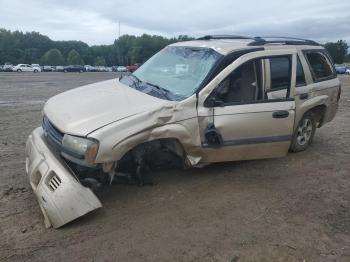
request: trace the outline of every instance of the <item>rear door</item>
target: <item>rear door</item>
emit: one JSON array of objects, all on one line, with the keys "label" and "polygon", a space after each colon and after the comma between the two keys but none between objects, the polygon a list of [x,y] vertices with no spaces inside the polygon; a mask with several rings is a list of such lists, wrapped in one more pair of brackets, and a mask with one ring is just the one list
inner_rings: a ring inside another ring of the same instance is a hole
[{"label": "rear door", "polygon": [[[241,160],[276,157],[284,156],[288,151],[293,131],[295,112],[295,103],[290,94],[294,92],[295,80],[295,72],[296,52],[274,51],[253,52],[242,56],[225,69],[215,80],[199,93],[198,117],[203,152],[203,162],[209,162]],[[271,68],[272,61],[283,63],[283,67],[278,67],[277,71]],[[277,87],[280,95],[272,94],[271,90],[273,86]],[[218,138],[212,140],[212,136],[215,136],[216,131]]]},{"label": "rear door", "polygon": [[25,67],[24,67],[26,72],[31,72],[32,71],[32,67],[30,65],[26,64]]}]

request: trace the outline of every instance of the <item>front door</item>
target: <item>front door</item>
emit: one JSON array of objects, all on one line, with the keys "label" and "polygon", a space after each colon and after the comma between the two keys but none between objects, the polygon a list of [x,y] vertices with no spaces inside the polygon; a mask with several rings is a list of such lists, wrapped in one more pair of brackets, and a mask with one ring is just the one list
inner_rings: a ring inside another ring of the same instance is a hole
[{"label": "front door", "polygon": [[[296,57],[295,53],[281,54],[275,51],[270,51],[268,57],[264,51],[260,56],[258,52],[245,55],[225,69],[217,78],[214,85],[207,87],[201,91],[199,95],[198,115],[203,155],[202,162],[212,162],[242,160],[277,157],[284,156],[288,151],[293,131],[295,112],[295,105],[294,98],[290,98],[291,91],[294,91],[295,81],[292,76],[295,72],[295,63]],[[271,88],[278,89],[285,95],[277,97],[269,95]],[[273,59],[280,64],[271,69],[272,64],[269,59]]]}]

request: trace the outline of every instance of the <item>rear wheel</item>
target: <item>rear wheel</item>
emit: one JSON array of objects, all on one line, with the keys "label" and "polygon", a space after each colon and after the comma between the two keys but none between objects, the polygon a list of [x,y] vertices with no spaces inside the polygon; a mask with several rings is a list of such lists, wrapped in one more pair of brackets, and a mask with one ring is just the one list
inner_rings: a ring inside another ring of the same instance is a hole
[{"label": "rear wheel", "polygon": [[20,73],[23,71],[21,69],[17,69],[17,72]]},{"label": "rear wheel", "polygon": [[294,133],[290,150],[294,152],[304,151],[311,143],[315,133],[316,129],[316,122],[315,115],[311,112],[307,112],[300,121],[297,128]]},{"label": "rear wheel", "polygon": [[69,72],[65,69],[62,71],[65,73]]},{"label": "rear wheel", "polygon": [[35,68],[34,73],[38,73],[38,70],[36,69]]}]

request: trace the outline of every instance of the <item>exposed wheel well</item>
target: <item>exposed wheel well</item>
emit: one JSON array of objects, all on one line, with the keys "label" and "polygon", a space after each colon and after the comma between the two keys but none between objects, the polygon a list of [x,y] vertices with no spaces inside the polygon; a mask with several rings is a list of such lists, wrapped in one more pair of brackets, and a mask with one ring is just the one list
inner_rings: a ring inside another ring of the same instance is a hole
[{"label": "exposed wheel well", "polygon": [[180,168],[184,167],[185,163],[186,155],[185,151],[181,143],[175,138],[164,138],[150,141],[140,144],[136,146],[127,152],[118,162],[117,167],[117,171],[124,172],[135,172],[136,167],[140,165],[147,165],[150,169],[173,168]]},{"label": "exposed wheel well", "polygon": [[309,112],[311,112],[315,115],[316,119],[317,127],[321,127],[323,123],[327,107],[326,105],[319,105],[317,106],[312,108],[308,110],[305,114]]}]

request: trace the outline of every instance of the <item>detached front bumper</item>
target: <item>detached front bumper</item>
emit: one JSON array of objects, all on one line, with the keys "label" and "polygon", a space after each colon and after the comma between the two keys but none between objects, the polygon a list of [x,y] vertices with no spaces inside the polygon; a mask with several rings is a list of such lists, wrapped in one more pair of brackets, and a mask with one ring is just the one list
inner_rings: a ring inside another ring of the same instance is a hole
[{"label": "detached front bumper", "polygon": [[57,228],[89,212],[102,206],[100,202],[90,189],[85,187],[81,184],[67,165],[61,158],[51,151],[43,139],[44,133],[42,127],[37,127],[29,137],[26,144],[26,171],[29,177],[31,186],[37,198],[45,219],[46,228],[51,226]]}]

